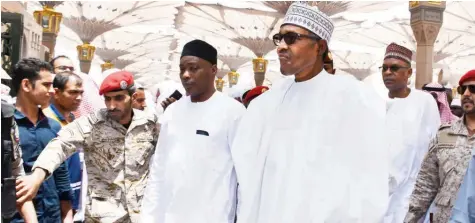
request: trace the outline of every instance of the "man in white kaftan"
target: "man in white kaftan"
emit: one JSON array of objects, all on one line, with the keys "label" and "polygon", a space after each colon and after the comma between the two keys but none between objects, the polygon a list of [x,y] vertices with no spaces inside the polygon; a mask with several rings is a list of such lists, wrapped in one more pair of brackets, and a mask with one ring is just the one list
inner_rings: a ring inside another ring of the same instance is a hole
[{"label": "man in white kaftan", "polygon": [[235,215],[237,181],[230,149],[240,117],[245,111],[244,106],[232,98],[215,90],[214,83],[216,71],[217,51],[210,45],[200,40],[194,40],[184,46],[180,63],[180,76],[185,89],[189,95],[173,103],[166,109],[161,121],[160,143],[153,158],[150,175],[142,206],[141,223],[234,223]]},{"label": "man in white kaftan", "polygon": [[426,92],[415,89],[411,89],[407,87],[408,80],[413,72],[410,66],[410,58],[412,58],[412,51],[402,46],[392,43],[387,47],[384,61],[382,67],[382,77],[385,85],[389,91],[388,96],[386,121],[387,127],[387,140],[389,144],[390,157],[391,159],[389,184],[390,194],[390,199],[387,213],[385,219],[385,223],[399,223],[403,222],[409,207],[409,200],[415,184],[416,179],[425,155],[428,151],[430,141],[435,135],[441,123],[437,104],[432,95]]},{"label": "man in white kaftan", "polygon": [[280,84],[273,84],[271,89],[252,102],[240,123],[232,148],[234,162],[239,184],[238,223],[314,223],[360,222],[365,223],[380,223],[383,219],[388,200],[388,162],[387,149],[384,140],[385,102],[361,83],[350,77],[328,74],[323,68],[323,59],[333,28],[332,21],[315,7],[311,7],[303,3],[293,3],[290,7],[278,34],[272,36],[279,55],[281,71],[284,75],[294,75],[296,78],[284,78]]}]

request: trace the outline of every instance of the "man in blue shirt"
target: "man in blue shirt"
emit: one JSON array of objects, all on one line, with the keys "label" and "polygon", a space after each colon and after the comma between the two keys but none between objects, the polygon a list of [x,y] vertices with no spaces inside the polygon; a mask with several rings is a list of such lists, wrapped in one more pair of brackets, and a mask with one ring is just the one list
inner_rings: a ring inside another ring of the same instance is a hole
[{"label": "man in blue shirt", "polygon": [[[31,172],[33,164],[50,140],[56,137],[57,133],[61,127],[59,123],[45,116],[39,107],[39,105],[45,104],[50,98],[53,92],[52,83],[53,77],[51,73],[52,67],[47,63],[35,58],[28,58],[20,60],[13,68],[12,89],[17,95],[16,110],[14,115],[19,131],[20,145],[22,149],[22,158],[24,162],[24,169],[27,174]],[[52,223],[61,222],[72,222],[72,215],[71,200],[73,196],[70,184],[68,171],[64,162],[53,174],[52,176],[41,185],[37,194],[33,201],[37,214],[38,222]],[[17,194],[28,189],[20,178],[17,182]],[[12,222],[23,222],[22,216],[16,215]],[[21,204],[25,201],[18,199],[17,203]]]},{"label": "man in blue shirt", "polygon": [[[58,122],[62,127],[73,121],[75,118],[72,112],[78,108],[82,100],[82,95],[84,91],[82,85],[82,79],[77,75],[71,72],[60,72],[55,75],[53,82],[53,86],[55,93],[49,107],[43,110],[44,114],[48,117]],[[80,154],[76,151],[70,158],[66,160],[70,176],[71,187],[75,195],[72,203],[75,214],[80,208],[80,203],[82,183],[82,167],[80,158]],[[83,219],[77,219],[75,215],[74,219],[82,223]]]}]

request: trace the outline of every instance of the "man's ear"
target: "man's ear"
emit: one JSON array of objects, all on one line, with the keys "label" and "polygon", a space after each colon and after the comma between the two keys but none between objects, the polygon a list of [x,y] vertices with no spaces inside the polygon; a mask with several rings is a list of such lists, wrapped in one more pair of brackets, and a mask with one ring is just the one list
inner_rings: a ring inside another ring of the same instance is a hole
[{"label": "man's ear", "polygon": [[137,96],[137,92],[134,92],[132,95],[132,100],[136,100]]},{"label": "man's ear", "polygon": [[213,80],[216,75],[218,70],[218,69],[216,64],[214,65],[212,65],[211,70],[212,76],[213,74]]},{"label": "man's ear", "polygon": [[318,55],[321,57],[319,58],[323,58],[323,54],[327,51],[328,48],[326,40],[322,40],[324,39],[318,41],[318,43],[319,48],[318,49]]},{"label": "man's ear", "polygon": [[409,80],[411,78],[413,70],[411,69],[413,68],[409,68],[408,70],[407,77]]},{"label": "man's ear", "polygon": [[20,84],[20,88],[25,92],[30,92],[33,88],[33,84],[26,78],[22,80]]}]

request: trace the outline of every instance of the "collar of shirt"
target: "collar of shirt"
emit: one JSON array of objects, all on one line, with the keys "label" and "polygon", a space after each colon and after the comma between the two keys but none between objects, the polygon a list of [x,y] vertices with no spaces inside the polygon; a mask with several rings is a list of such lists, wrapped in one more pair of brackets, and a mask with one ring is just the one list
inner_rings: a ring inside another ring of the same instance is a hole
[{"label": "collar of shirt", "polygon": [[[21,121],[26,120],[31,123],[31,122],[22,112],[15,108],[14,117],[17,121]],[[37,123],[32,123],[35,125],[42,121],[42,120],[46,119],[46,117],[40,108],[38,108],[38,118]]]},{"label": "collar of shirt", "polygon": [[[67,122],[67,120],[65,118],[54,105],[55,104],[51,104],[50,107],[51,109],[59,120],[63,122]],[[74,114],[73,113],[69,113],[69,115],[72,122],[75,118]]]}]

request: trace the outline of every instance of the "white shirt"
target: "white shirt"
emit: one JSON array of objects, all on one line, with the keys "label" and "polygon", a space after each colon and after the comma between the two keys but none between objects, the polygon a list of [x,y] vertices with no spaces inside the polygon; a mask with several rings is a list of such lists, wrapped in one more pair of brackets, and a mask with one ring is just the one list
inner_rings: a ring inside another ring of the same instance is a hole
[{"label": "white shirt", "polygon": [[159,143],[152,162],[150,176],[143,200],[141,222],[168,223],[233,223],[235,216],[236,192],[237,183],[230,148],[234,138],[234,134],[241,116],[245,111],[244,106],[233,99],[216,91],[211,98],[201,103],[192,103],[189,97],[185,97],[169,106],[165,112],[162,121]]},{"label": "white shirt", "polygon": [[315,77],[305,82],[296,82],[290,78],[284,78],[281,84],[276,85],[251,103],[241,121],[232,149],[234,161],[240,187],[240,194],[238,212],[238,223],[256,223],[323,222],[328,223],[345,222],[380,223],[383,219],[388,199],[388,152],[384,142],[385,102],[353,78],[340,75],[329,75],[325,70]]},{"label": "white shirt", "polygon": [[387,128],[387,140],[389,144],[391,161],[389,185],[390,191],[390,201],[385,220],[385,222],[399,223],[403,222],[409,206],[409,200],[413,190],[417,176],[424,157],[428,150],[430,141],[435,135],[441,123],[438,108],[434,99],[429,93],[414,89],[411,89],[410,94],[405,98],[388,99],[386,120]]}]

